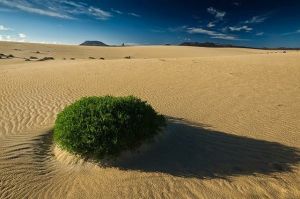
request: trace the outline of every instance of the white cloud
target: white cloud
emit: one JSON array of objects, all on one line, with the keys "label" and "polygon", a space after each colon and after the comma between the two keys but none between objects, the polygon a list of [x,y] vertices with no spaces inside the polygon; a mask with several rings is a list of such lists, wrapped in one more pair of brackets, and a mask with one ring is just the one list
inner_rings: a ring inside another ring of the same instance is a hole
[{"label": "white cloud", "polygon": [[125,14],[127,14],[134,17],[140,17],[142,16],[136,13],[131,12],[127,13],[122,12],[122,11],[111,8],[111,11],[120,15]]},{"label": "white cloud", "polygon": [[265,20],[269,18],[266,16],[254,16],[250,19],[245,21],[246,24],[261,23],[265,21]]},{"label": "white cloud", "polygon": [[116,13],[119,14],[123,14],[123,12],[119,10],[113,9],[112,7],[111,11]]},{"label": "white cloud", "polygon": [[202,28],[189,28],[188,27],[187,32],[193,34],[198,34],[196,33],[211,35],[215,35],[216,33],[215,31],[207,30],[206,30]]},{"label": "white cloud", "polygon": [[240,39],[234,36],[221,33],[214,31],[208,30],[201,28],[187,28],[187,32],[191,34],[203,34],[211,36],[211,38],[221,39],[228,40],[240,40]]},{"label": "white cloud", "polygon": [[87,4],[72,2],[74,1],[62,0],[61,1],[62,4],[66,4],[77,8],[84,8],[84,4],[85,5]]},{"label": "white cloud", "polygon": [[0,41],[15,41],[15,39],[11,38],[13,37],[9,35],[0,35]]},{"label": "white cloud", "polygon": [[260,32],[255,34],[257,35],[255,36],[260,36],[264,35],[264,32]]},{"label": "white cloud", "polygon": [[218,10],[212,7],[208,7],[210,8],[207,8],[207,12],[215,16],[215,18],[219,20],[223,20],[223,19],[226,14],[226,12],[222,11],[218,11]]},{"label": "white cloud", "polygon": [[2,25],[0,25],[0,31],[8,31],[13,29],[6,27]]},{"label": "white cloud", "polygon": [[27,36],[23,33],[18,33],[18,34],[13,31],[11,33],[13,34],[9,35],[0,35],[0,41],[7,41],[20,42],[24,42],[27,40],[25,40]]},{"label": "white cloud", "polygon": [[171,28],[168,28],[168,31],[173,32],[180,32],[185,31],[188,26],[184,25],[182,26],[175,27]]},{"label": "white cloud", "polygon": [[8,41],[9,38],[10,40],[10,36],[8,35],[0,35],[0,41]]},{"label": "white cloud", "polygon": [[127,13],[130,15],[136,17],[141,17],[141,16],[135,13]]},{"label": "white cloud", "polygon": [[76,15],[85,15],[97,18],[95,19],[105,20],[113,16],[110,12],[101,9],[97,7],[90,6],[82,2],[75,2],[72,0],[53,0],[49,1],[43,0],[13,0],[15,1],[7,0],[0,0],[0,4],[13,9],[20,10],[25,12],[37,14],[46,16],[59,18],[64,19],[76,19]]},{"label": "white cloud", "polygon": [[237,31],[238,32],[243,30],[247,32],[249,32],[253,30],[254,29],[245,25],[244,26],[236,27],[238,26],[229,27],[229,30],[232,31]]},{"label": "white cloud", "polygon": [[241,40],[235,37],[236,36],[224,35],[219,35],[211,37],[212,38],[227,40]]},{"label": "white cloud", "polygon": [[300,33],[300,29],[292,32],[288,32],[281,34],[284,36],[290,35],[299,34]]},{"label": "white cloud", "polygon": [[91,14],[92,15],[96,17],[98,19],[105,20],[113,16],[108,12],[105,11],[98,8],[92,7],[91,7],[88,9]]},{"label": "white cloud", "polygon": [[213,22],[209,22],[207,25],[207,27],[211,28],[214,27],[215,27],[215,23]]},{"label": "white cloud", "polygon": [[28,2],[24,0],[19,1],[15,2],[4,0],[0,0],[0,3],[5,5],[6,6],[19,9],[20,10],[27,12],[43,15],[60,18],[68,19],[72,19],[72,17],[64,14],[60,14],[60,13],[48,10],[41,9],[36,7],[32,7],[34,6]]},{"label": "white cloud", "polygon": [[25,34],[21,33],[19,33],[18,36],[23,39],[27,37]]}]

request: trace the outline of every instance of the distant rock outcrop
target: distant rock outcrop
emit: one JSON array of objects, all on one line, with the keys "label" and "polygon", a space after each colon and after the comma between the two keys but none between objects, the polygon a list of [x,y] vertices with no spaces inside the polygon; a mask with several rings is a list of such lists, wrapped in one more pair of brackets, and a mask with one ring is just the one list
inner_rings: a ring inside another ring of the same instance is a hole
[{"label": "distant rock outcrop", "polygon": [[254,47],[244,46],[228,44],[221,44],[209,42],[199,43],[201,42],[184,42],[178,45],[183,46],[190,46],[203,47],[220,48],[243,48],[254,49],[271,50],[300,50],[300,48],[295,48],[279,47],[275,48],[259,47]]},{"label": "distant rock outcrop", "polygon": [[218,44],[210,42],[201,43],[199,42],[186,42],[179,44],[182,46],[190,46],[205,47],[235,47],[234,45],[228,44]]},{"label": "distant rock outcrop", "polygon": [[108,45],[100,41],[86,41],[83,43],[79,45],[83,46],[108,46]]}]

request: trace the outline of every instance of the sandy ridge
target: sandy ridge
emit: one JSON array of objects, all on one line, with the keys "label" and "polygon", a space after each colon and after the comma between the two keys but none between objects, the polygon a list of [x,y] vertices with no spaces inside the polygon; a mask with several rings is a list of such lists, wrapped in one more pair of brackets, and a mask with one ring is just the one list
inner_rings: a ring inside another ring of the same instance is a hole
[{"label": "sandy ridge", "polygon": [[[28,56],[37,50],[56,57],[54,61],[36,62],[26,62],[22,60],[0,60],[0,183],[0,198],[54,198],[100,198],[241,198],[296,198],[300,196],[300,171],[299,158],[300,138],[299,134],[300,126],[300,69],[298,52],[274,53],[242,49],[212,49],[183,47],[137,47],[114,49],[81,48],[66,46],[1,43],[0,51],[21,53],[17,56]],[[159,112],[172,117],[169,121],[165,140],[155,144],[152,150],[122,162],[118,166],[106,169],[84,163],[62,164],[68,157],[54,151],[51,134],[56,115],[66,105],[83,96],[108,94],[119,95],[136,95],[150,102]],[[110,60],[89,60],[85,56],[106,55]],[[76,60],[62,60],[61,57],[74,56]],[[134,56],[129,60],[122,59],[129,54]],[[15,51],[16,48],[22,48],[22,51]]]}]

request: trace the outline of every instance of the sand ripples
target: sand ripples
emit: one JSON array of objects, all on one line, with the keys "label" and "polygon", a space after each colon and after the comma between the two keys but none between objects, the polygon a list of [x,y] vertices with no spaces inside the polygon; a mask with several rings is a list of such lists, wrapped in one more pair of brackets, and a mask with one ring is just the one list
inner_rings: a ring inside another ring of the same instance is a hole
[{"label": "sand ripples", "polygon": [[[246,55],[234,57],[174,59],[127,60],[87,61],[54,61],[42,63],[26,63],[1,66],[0,72],[0,198],[242,198],[256,198],[260,196],[264,198],[296,198],[300,196],[299,143],[299,96],[299,69],[297,65],[298,55],[276,55],[272,57],[275,67],[270,62],[269,55]],[[147,150],[119,160],[112,167],[105,168],[68,155],[53,146],[51,130],[57,113],[66,105],[83,96],[104,94],[125,95],[134,94],[147,100],[158,110],[164,114],[185,118],[189,120],[202,122],[210,125],[197,124],[170,117],[165,136]]]},{"label": "sand ripples", "polygon": [[[53,145],[52,131],[39,131],[11,136],[1,140],[0,166],[1,172],[1,193],[0,198],[20,198],[24,197],[35,198],[62,198],[71,193],[70,197],[80,194],[80,190],[85,191],[80,195],[87,197],[94,193],[98,196],[110,185],[111,192],[104,192],[103,196],[120,198],[125,197],[164,197],[162,193],[157,191],[161,184],[165,193],[171,197],[180,188],[180,197],[199,196],[199,187],[205,190],[215,190],[223,186],[228,190],[237,189],[240,194],[247,193],[252,190],[248,183],[253,183],[253,176],[243,180],[247,185],[235,187],[236,185],[227,180],[235,176],[259,175],[255,178],[264,178],[258,174],[274,176],[271,188],[278,188],[280,184],[275,178],[279,177],[281,172],[295,172],[296,166],[300,160],[300,155],[297,149],[275,143],[246,138],[209,130],[207,126],[200,125],[173,118],[169,118],[168,128],[162,137],[150,145],[143,153],[135,152],[116,161],[109,167],[98,166],[96,163],[88,162],[62,151]],[[295,180],[290,176],[285,178],[287,184]]]}]

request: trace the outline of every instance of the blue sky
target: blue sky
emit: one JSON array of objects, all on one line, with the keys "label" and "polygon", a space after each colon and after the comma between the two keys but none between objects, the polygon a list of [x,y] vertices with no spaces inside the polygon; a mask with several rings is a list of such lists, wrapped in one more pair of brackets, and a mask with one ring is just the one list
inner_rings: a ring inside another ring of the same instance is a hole
[{"label": "blue sky", "polygon": [[142,44],[146,45],[155,44],[176,44],[187,41],[226,43],[259,47],[300,47],[300,0],[202,0],[122,0],[14,0],[0,0],[0,40],[6,41],[35,42],[72,44],[78,44],[86,40],[99,40],[109,44]]}]

